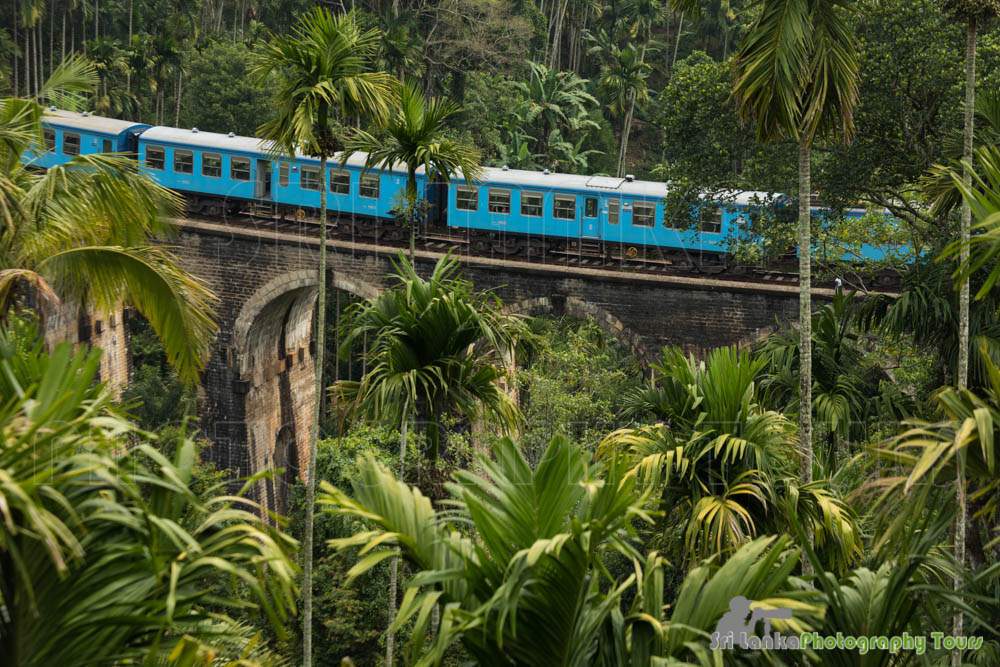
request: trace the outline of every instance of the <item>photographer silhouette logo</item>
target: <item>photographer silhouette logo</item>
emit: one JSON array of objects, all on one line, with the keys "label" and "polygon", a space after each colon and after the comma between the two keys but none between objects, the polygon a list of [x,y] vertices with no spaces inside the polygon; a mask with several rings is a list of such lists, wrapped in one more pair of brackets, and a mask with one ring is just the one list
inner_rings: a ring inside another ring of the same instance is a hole
[{"label": "photographer silhouette logo", "polygon": [[[737,647],[745,649],[800,649],[800,638],[796,635],[788,636],[776,631],[772,632],[771,619],[792,619],[792,610],[788,608],[751,608],[755,603],[742,596],[736,596],[730,600],[730,609],[719,620],[712,635],[711,649],[731,649]],[[760,637],[755,634],[758,624],[763,621],[764,631]]]}]

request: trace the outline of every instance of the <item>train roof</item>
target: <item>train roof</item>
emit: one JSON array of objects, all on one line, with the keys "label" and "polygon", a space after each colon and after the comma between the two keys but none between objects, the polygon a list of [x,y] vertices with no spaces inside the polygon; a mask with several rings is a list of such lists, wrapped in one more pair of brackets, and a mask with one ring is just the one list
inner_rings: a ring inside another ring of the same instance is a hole
[{"label": "train roof", "polygon": [[[618,194],[628,196],[650,197],[661,199],[668,195],[669,185],[663,182],[632,180],[627,178],[606,176],[575,175],[524,170],[487,167],[484,171],[483,183],[491,185],[506,185],[545,190],[568,190],[598,194]],[[763,200],[770,195],[764,192],[733,192],[731,202],[737,205],[749,205],[756,196]],[[461,173],[455,178],[456,182],[461,181]]]},{"label": "train roof", "polygon": [[43,121],[51,125],[67,128],[110,135],[118,135],[133,128],[145,128],[150,126],[145,124],[132,121],[127,121],[76,112],[49,107],[44,112]]},{"label": "train roof", "polygon": [[[189,146],[200,149],[214,149],[222,151],[249,153],[265,156],[269,154],[270,143],[258,138],[176,128],[165,126],[155,126],[145,131],[141,136],[142,140]],[[368,153],[356,152],[349,157],[346,164],[358,168],[364,168]],[[304,154],[296,149],[295,160],[318,162],[318,158]],[[391,171],[406,173],[406,167],[401,163],[395,163]],[[334,168],[339,164],[339,155],[328,160],[329,167]],[[421,176],[424,172],[424,168],[418,168],[417,173]],[[373,172],[378,170],[373,167]]]}]

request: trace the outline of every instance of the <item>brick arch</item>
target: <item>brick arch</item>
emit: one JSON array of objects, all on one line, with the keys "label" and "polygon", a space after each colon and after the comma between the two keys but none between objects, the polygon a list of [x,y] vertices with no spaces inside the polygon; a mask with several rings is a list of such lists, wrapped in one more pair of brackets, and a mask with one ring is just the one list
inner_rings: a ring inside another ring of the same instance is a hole
[{"label": "brick arch", "polygon": [[504,310],[508,312],[529,315],[535,315],[544,313],[563,314],[582,320],[592,320],[603,330],[624,344],[645,369],[655,359],[649,352],[641,336],[623,323],[614,315],[602,307],[576,297],[551,296],[525,299],[506,305]]},{"label": "brick arch", "polygon": [[[251,474],[280,467],[307,471],[311,422],[315,390],[315,365],[312,345],[314,312],[319,292],[316,270],[302,269],[287,272],[272,279],[256,290],[242,306],[233,326],[233,343],[236,375],[245,385],[243,399]],[[379,289],[349,276],[335,276],[330,279],[331,286],[365,298],[377,297]],[[280,511],[286,507],[285,486],[269,480],[260,484],[259,493],[272,510]]]}]

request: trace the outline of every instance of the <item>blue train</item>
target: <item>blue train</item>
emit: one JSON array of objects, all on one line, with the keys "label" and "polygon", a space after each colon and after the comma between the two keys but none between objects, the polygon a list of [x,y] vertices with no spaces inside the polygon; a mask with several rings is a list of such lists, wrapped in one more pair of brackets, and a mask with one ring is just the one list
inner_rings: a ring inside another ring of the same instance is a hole
[{"label": "blue train", "polygon": [[[581,176],[503,168],[487,168],[481,183],[468,184],[460,178],[449,184],[429,181],[422,169],[417,174],[419,195],[431,204],[423,234],[465,240],[474,250],[509,255],[566,252],[704,263],[725,262],[728,237],[742,233],[751,208],[765,193],[737,192],[730,202],[696,211],[697,224],[674,229],[664,226],[665,184],[604,176]],[[40,168],[61,164],[80,154],[115,152],[133,153],[156,181],[184,195],[190,212],[211,215],[235,214],[252,208],[303,220],[315,217],[320,205],[320,186],[328,186],[328,206],[338,226],[349,220],[353,234],[400,241],[406,233],[395,223],[392,212],[405,188],[406,172],[402,164],[390,170],[364,172],[365,153],[353,154],[344,165],[329,161],[326,176],[320,174],[319,160],[299,153],[293,158],[274,158],[260,139],[137,123],[49,108],[44,119],[45,151],[23,157]],[[865,245],[859,259],[881,258],[884,251]]]}]

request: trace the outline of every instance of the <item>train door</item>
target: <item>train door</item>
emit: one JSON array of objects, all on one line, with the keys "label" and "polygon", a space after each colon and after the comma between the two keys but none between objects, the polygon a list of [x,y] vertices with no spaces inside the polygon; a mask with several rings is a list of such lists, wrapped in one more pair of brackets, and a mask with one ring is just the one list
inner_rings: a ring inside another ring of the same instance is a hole
[{"label": "train door", "polygon": [[621,203],[619,198],[604,198],[600,213],[600,217],[601,225],[604,231],[606,240],[614,241],[621,240],[621,234],[619,222],[620,214],[620,205]]},{"label": "train door", "polygon": [[257,159],[257,170],[255,188],[255,197],[258,199],[271,199],[271,165],[269,160]]},{"label": "train door", "polygon": [[581,219],[581,237],[586,238],[600,238],[600,229],[598,215],[598,198],[594,196],[587,196],[583,198],[583,215]]}]

